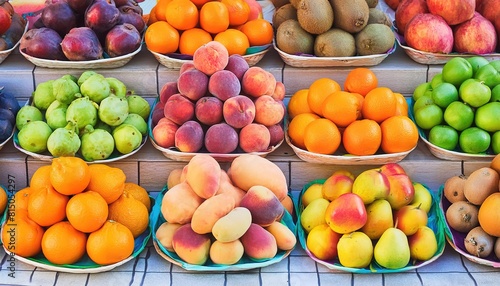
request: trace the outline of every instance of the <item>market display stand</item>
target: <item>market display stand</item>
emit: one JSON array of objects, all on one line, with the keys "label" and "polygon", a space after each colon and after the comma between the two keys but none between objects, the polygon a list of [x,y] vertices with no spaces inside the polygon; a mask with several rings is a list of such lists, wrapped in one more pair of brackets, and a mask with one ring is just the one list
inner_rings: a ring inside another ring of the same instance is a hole
[{"label": "market display stand", "polygon": [[[301,285],[391,285],[398,283],[408,285],[496,285],[500,278],[500,270],[473,263],[462,257],[447,244],[444,254],[436,261],[415,271],[393,274],[355,274],[333,271],[316,263],[308,257],[299,245],[286,259],[275,265],[243,272],[191,273],[171,264],[160,257],[150,245],[139,257],[111,271],[97,274],[72,274],[55,272],[33,267],[18,261],[11,263],[2,248],[0,252],[0,284],[13,285],[99,285]],[[113,69],[100,69],[98,73],[120,79],[131,89],[153,103],[164,83],[177,80],[178,71],[169,69],[159,64],[152,54],[145,47],[124,67]],[[138,183],[149,191],[153,197],[165,186],[169,172],[173,169],[182,167],[187,163],[169,160],[148,141],[141,150],[133,156],[108,164],[121,168],[129,181]],[[487,165],[490,161],[444,161],[433,156],[422,141],[418,146],[400,163],[414,181],[422,182],[436,192],[449,176],[460,174],[470,174],[473,170]],[[442,66],[421,65],[412,60],[399,48],[379,65],[370,67],[376,74],[379,80],[379,86],[386,86],[409,97],[417,85],[428,80],[441,71]],[[84,70],[66,70],[35,67],[16,52],[10,56],[0,66],[0,86],[5,86],[5,90],[16,95],[20,102],[26,102],[38,83],[67,74],[80,75]],[[266,157],[282,168],[293,196],[297,197],[303,186],[312,180],[326,178],[336,170],[345,169],[357,174],[364,170],[376,167],[378,165],[330,165],[307,163],[298,158],[287,144],[283,143],[278,149]],[[328,68],[295,68],[284,64],[277,52],[271,49],[258,65],[271,72],[277,80],[285,83],[287,98],[298,90],[308,87],[316,78],[327,77],[343,83],[351,67]],[[32,174],[41,166],[49,163],[32,158],[18,151],[10,141],[0,152],[0,184],[18,190],[28,186]],[[14,270],[15,278],[11,278]]]}]

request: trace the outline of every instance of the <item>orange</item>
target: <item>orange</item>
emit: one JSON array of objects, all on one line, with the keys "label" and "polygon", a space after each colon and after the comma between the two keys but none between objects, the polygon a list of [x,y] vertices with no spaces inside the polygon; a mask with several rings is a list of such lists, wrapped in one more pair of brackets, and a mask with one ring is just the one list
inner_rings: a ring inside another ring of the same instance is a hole
[{"label": "orange", "polygon": [[194,3],[189,0],[171,0],[166,7],[165,19],[171,26],[178,30],[186,30],[191,29],[197,26],[199,17],[199,13],[198,9]]},{"label": "orange", "polygon": [[200,19],[199,20],[201,28],[212,34],[216,34],[226,30],[229,26],[229,13],[227,7],[223,3],[216,1],[212,1],[204,4],[201,8],[199,14]]},{"label": "orange", "polygon": [[109,204],[113,202],[119,198],[122,194],[124,189],[124,185],[126,180],[126,176],[123,171],[119,168],[110,166],[103,164],[90,164],[89,167],[91,175],[91,178],[89,183],[87,189],[99,193],[103,197],[105,201]]},{"label": "orange", "polygon": [[22,209],[27,211],[28,207],[28,202],[29,196],[32,192],[33,189],[31,187],[27,187],[20,190],[15,193],[14,198],[15,211]]},{"label": "orange", "polygon": [[392,90],[386,87],[377,87],[369,92],[365,97],[362,107],[362,114],[363,118],[375,120],[379,124],[386,119],[396,114],[397,106],[397,99]]},{"label": "orange", "polygon": [[246,35],[240,31],[235,29],[230,28],[217,34],[214,38],[214,40],[221,43],[225,46],[228,51],[229,55],[237,54],[242,56],[246,54],[246,51],[250,46],[248,39]]},{"label": "orange", "polygon": [[389,118],[383,121],[380,126],[382,131],[382,139],[381,146],[382,150],[386,153],[395,153],[404,152],[408,151],[412,149],[417,145],[419,137],[418,130],[415,124],[409,117],[402,115],[397,115]]},{"label": "orange", "polygon": [[332,93],[323,101],[323,105],[322,110],[323,117],[327,118],[334,122],[338,127],[346,127],[355,120],[360,119],[361,115],[361,102],[358,97],[354,94],[349,92],[343,91],[337,91]]},{"label": "orange", "polygon": [[303,113],[312,113],[312,111],[309,107],[308,102],[307,104],[308,89],[301,89],[296,92],[291,96],[287,107],[288,115],[290,119],[294,118],[297,115]]},{"label": "orange", "polygon": [[9,227],[2,227],[2,241],[6,249],[19,256],[24,257],[29,257],[34,256],[41,252],[41,243],[44,231],[42,227],[29,218],[27,215],[22,215],[20,211],[18,214],[12,217],[9,221]]},{"label": "orange", "polygon": [[101,195],[93,191],[87,191],[73,196],[68,202],[66,209],[66,215],[69,222],[78,230],[85,233],[90,233],[99,229],[107,219],[109,211],[108,210],[108,205]]},{"label": "orange", "polygon": [[311,110],[318,115],[322,116],[322,112],[323,102],[330,94],[336,91],[340,91],[341,89],[340,85],[334,80],[329,78],[321,78],[316,80],[309,86],[309,90],[307,98],[308,104]]},{"label": "orange", "polygon": [[59,157],[52,160],[50,175],[50,181],[55,190],[64,195],[73,195],[81,192],[85,190],[90,180],[90,176],[89,165],[82,159],[78,157]]},{"label": "orange", "polygon": [[304,142],[304,134],[306,126],[311,122],[316,119],[321,118],[317,114],[311,113],[301,113],[294,117],[290,122],[288,128],[288,135],[290,138],[291,143],[297,147],[302,149],[306,149]]},{"label": "orange", "polygon": [[344,90],[346,91],[358,93],[364,96],[370,91],[378,86],[378,80],[375,74],[372,70],[363,67],[359,67],[354,69],[349,72],[344,83]]},{"label": "orange", "polygon": [[160,20],[148,26],[144,35],[144,38],[147,48],[152,51],[157,53],[164,54],[173,53],[177,51],[179,46],[179,38],[180,38],[178,30],[173,27],[165,21]]},{"label": "orange", "polygon": [[500,175],[500,154],[499,154],[495,155],[495,156],[490,163],[490,168],[495,169]]},{"label": "orange", "polygon": [[340,145],[341,141],[341,135],[339,130],[337,126],[331,120],[324,118],[318,118],[309,123],[306,127],[304,133],[304,144],[307,150],[311,152],[322,154],[333,154],[337,150]]},{"label": "orange", "polygon": [[114,221],[108,220],[104,224],[100,229],[91,233],[88,237],[86,247],[87,253],[91,260],[98,264],[107,265],[119,262],[129,257],[133,253],[134,247],[134,238],[130,230],[120,223]]},{"label": "orange", "polygon": [[229,15],[229,25],[232,26],[236,26],[244,24],[248,20],[250,13],[250,6],[243,0],[222,0],[219,2],[223,3],[227,7]]},{"label": "orange", "polygon": [[173,0],[158,0],[156,4],[150,13],[152,13],[154,9],[155,18],[157,21],[166,21],[166,13],[168,4]]},{"label": "orange", "polygon": [[152,7],[148,16],[147,23],[148,26],[152,24],[157,21],[158,21],[158,19],[156,15],[156,10],[158,9],[156,5]]},{"label": "orange", "polygon": [[45,165],[38,168],[33,174],[30,180],[30,187],[34,189],[48,185],[51,185],[50,179],[50,175],[52,167],[50,164],[49,165]]},{"label": "orange", "polygon": [[129,228],[135,238],[141,234],[148,228],[149,220],[149,215],[147,207],[140,201],[136,199],[132,196],[128,194],[124,194],[117,200],[109,205],[109,210],[108,219],[116,221],[124,225]]},{"label": "orange", "polygon": [[274,34],[273,28],[269,21],[259,18],[258,19],[254,19],[246,22],[239,28],[242,32],[246,34],[249,40],[251,46],[258,46],[270,44],[273,40]]},{"label": "orange", "polygon": [[179,46],[179,52],[182,54],[190,55],[192,56],[197,49],[208,42],[212,41],[212,37],[211,34],[200,28],[193,28],[185,31],[180,35]]},{"label": "orange", "polygon": [[80,260],[86,252],[86,245],[87,235],[84,233],[77,230],[67,221],[62,221],[50,226],[45,232],[42,238],[41,244],[42,252],[47,260],[54,264],[74,264]]},{"label": "orange", "polygon": [[65,219],[66,215],[65,209],[69,199],[69,196],[57,192],[52,186],[48,185],[49,186],[42,187],[32,191],[29,195],[27,209],[29,218],[41,226],[46,227]]},{"label": "orange", "polygon": [[3,214],[7,206],[7,204],[8,198],[6,190],[0,185],[0,213]]},{"label": "orange", "polygon": [[371,155],[375,154],[378,150],[381,144],[382,136],[381,128],[378,123],[372,120],[368,119],[361,119],[353,122],[348,126],[344,129],[342,141],[344,147],[348,153],[353,155],[360,156]]},{"label": "orange", "polygon": [[135,183],[131,182],[126,182],[124,186],[123,194],[131,196],[134,198],[138,200],[145,205],[149,212],[151,209],[151,200],[149,194],[146,189],[139,185]]},{"label": "orange", "polygon": [[191,2],[192,2],[199,8],[200,8],[206,3],[210,1],[213,1],[211,0],[191,0]]},{"label": "orange", "polygon": [[397,102],[396,106],[396,110],[395,115],[401,115],[408,116],[408,104],[404,96],[400,93],[394,93],[394,94],[396,97]]},{"label": "orange", "polygon": [[479,208],[478,217],[479,224],[483,229],[487,233],[493,236],[500,237],[500,212],[498,211],[500,208],[500,192],[495,192],[487,197],[483,202]]}]

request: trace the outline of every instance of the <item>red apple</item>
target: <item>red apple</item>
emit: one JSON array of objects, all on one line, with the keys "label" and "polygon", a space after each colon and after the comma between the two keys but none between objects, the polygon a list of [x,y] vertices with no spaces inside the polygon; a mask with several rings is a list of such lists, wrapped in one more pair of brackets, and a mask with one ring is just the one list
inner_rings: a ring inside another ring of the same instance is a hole
[{"label": "red apple", "polygon": [[386,175],[387,176],[398,174],[406,174],[405,170],[404,169],[400,164],[396,163],[389,163],[382,165],[380,168],[380,172]]},{"label": "red apple", "polygon": [[325,213],[325,218],[326,222],[334,232],[342,234],[350,233],[359,229],[364,226],[367,220],[367,212],[362,199],[358,195],[351,193],[346,193],[333,200],[328,206]]},{"label": "red apple", "polygon": [[427,7],[426,0],[404,0],[398,6],[395,12],[395,24],[399,34],[403,35],[406,28],[407,23],[417,14],[422,13],[428,13],[429,11]]},{"label": "red apple", "polygon": [[485,54],[494,52],[497,45],[497,34],[493,25],[490,21],[477,12],[475,12],[473,17],[469,20],[457,25],[453,28],[454,34],[454,51],[462,53]]},{"label": "red apple", "polygon": [[476,4],[474,0],[427,0],[427,5],[430,13],[441,16],[450,26],[459,24],[463,22],[472,18],[474,13]]},{"label": "red apple", "polygon": [[390,189],[389,194],[386,198],[390,205],[392,209],[397,210],[411,203],[414,197],[415,190],[412,182],[409,176],[405,174],[396,174],[388,176],[388,178],[390,185]]},{"label": "red apple", "polygon": [[419,227],[427,225],[428,219],[427,213],[422,209],[420,207],[416,207],[411,205],[408,205],[403,207],[395,212],[394,217],[395,226],[402,231],[408,236],[412,235],[416,233]]},{"label": "red apple", "polygon": [[262,7],[256,0],[243,0],[249,5],[250,9],[250,13],[248,19],[248,21],[259,18],[263,18],[263,14]]},{"label": "red apple", "polygon": [[409,46],[420,51],[436,53],[442,53],[446,54],[451,52],[453,48],[453,31],[441,16],[428,13],[422,13],[414,16],[406,26],[404,38],[408,45]]}]

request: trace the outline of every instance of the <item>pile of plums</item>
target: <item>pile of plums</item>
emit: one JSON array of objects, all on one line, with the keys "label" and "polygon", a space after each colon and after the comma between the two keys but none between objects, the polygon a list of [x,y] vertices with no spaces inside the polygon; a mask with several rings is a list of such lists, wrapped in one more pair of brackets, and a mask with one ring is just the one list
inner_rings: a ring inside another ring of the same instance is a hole
[{"label": "pile of plums", "polygon": [[24,32],[26,23],[22,16],[15,12],[13,6],[6,0],[0,0],[0,51],[4,51],[13,48],[16,44],[21,38]]},{"label": "pile of plums", "polygon": [[32,27],[22,38],[20,44],[20,50],[28,55],[38,58],[53,60],[85,61],[125,55],[133,52],[139,48],[142,40],[141,35],[145,29],[146,23],[142,16],[143,12],[138,3],[144,0],[46,0],[44,7],[39,11],[40,15]]}]

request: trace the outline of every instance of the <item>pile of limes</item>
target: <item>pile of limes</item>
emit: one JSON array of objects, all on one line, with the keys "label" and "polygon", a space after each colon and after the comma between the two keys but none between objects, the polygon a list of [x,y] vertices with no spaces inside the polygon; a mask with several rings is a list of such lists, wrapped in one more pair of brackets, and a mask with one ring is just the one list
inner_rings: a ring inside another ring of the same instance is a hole
[{"label": "pile of limes", "polygon": [[436,74],[430,81],[420,84],[413,92],[413,111],[415,122],[419,127],[427,132],[429,142],[446,150],[457,151],[473,154],[500,154],[500,60],[489,61],[485,58],[480,56],[455,57],[444,64],[441,73]]}]

